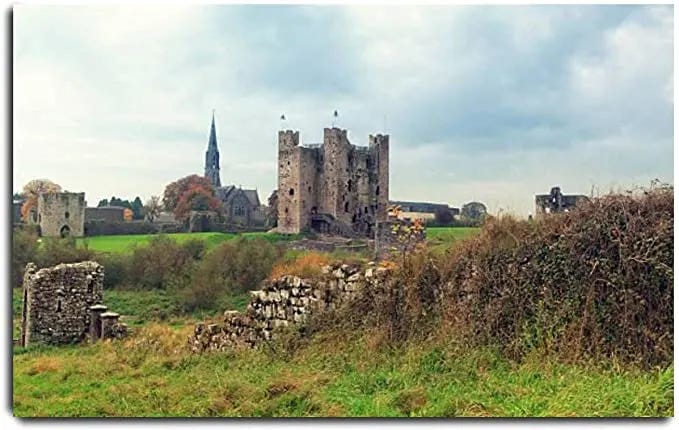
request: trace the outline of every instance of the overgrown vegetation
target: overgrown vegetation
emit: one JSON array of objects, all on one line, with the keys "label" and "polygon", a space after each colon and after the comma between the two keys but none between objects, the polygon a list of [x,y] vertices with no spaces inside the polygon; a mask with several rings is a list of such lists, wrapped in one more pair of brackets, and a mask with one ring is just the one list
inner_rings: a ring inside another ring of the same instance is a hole
[{"label": "overgrown vegetation", "polygon": [[593,200],[570,212],[547,217],[537,222],[520,221],[507,217],[486,220],[480,234],[440,254],[424,251],[410,256],[406,264],[398,264],[390,289],[394,292],[387,298],[365,291],[347,313],[334,319],[332,324],[351,324],[354,330],[358,327],[386,327],[392,342],[416,339],[433,331],[442,330],[472,346],[497,348],[508,358],[517,360],[535,351],[551,354],[572,362],[598,359],[613,360],[646,368],[669,365],[673,358],[673,187],[664,186],[625,195],[612,195]]}]

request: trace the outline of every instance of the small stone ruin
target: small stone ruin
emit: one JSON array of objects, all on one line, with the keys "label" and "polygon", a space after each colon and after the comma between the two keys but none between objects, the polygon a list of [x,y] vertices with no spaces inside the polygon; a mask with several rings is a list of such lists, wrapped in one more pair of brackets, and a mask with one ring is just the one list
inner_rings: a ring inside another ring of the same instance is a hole
[{"label": "small stone ruin", "polygon": [[34,263],[27,263],[23,284],[23,301],[20,346],[26,346],[36,343],[57,345],[79,343],[89,337],[92,341],[102,338],[122,337],[127,333],[127,326],[118,322],[119,314],[106,312],[107,307],[102,305],[104,270],[103,266],[93,261],[87,261],[79,263],[63,264],[38,270]]}]

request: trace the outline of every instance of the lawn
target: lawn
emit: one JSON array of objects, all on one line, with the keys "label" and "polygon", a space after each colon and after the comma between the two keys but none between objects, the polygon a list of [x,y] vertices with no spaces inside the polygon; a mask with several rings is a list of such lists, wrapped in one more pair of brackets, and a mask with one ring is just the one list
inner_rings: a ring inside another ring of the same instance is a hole
[{"label": "lawn", "polygon": [[[77,238],[77,242],[81,247],[86,245],[91,249],[96,251],[120,253],[129,252],[133,247],[146,245],[154,235],[119,235],[97,236],[82,238]],[[190,239],[198,239],[206,242],[208,249],[213,248],[224,241],[233,239],[240,236],[247,238],[262,238],[269,241],[275,242],[299,239],[301,235],[287,235],[275,233],[261,232],[253,232],[236,234],[232,233],[204,232],[197,233],[179,233],[167,234],[167,236],[178,242],[183,242]]]},{"label": "lawn", "polygon": [[294,352],[283,348],[191,355],[184,346],[193,326],[175,327],[156,324],[142,327],[130,340],[66,347],[15,348],[13,359],[13,412],[20,417],[91,416],[193,417],[200,416],[341,416],[382,417],[430,416],[434,417],[479,416],[513,417],[548,416],[570,417],[579,416],[671,416],[673,412],[673,367],[648,371],[578,364],[564,364],[542,356],[530,357],[521,363],[506,360],[492,350],[467,350],[447,340],[386,345],[376,333],[344,335],[337,333],[313,339],[310,344]]}]

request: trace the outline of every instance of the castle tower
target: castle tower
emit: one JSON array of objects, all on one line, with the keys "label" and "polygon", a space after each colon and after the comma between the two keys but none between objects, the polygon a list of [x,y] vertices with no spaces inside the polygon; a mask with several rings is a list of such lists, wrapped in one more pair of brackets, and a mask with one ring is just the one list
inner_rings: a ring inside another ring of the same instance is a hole
[{"label": "castle tower", "polygon": [[205,157],[205,177],[207,177],[215,188],[221,187],[219,160],[219,151],[217,145],[216,131],[214,117],[214,110],[213,113],[212,120],[207,151]]}]

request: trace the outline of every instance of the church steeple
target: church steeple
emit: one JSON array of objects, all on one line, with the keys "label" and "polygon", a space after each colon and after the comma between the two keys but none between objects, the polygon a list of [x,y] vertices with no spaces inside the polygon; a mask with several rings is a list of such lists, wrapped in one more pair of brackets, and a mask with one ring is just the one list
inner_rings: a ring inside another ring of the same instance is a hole
[{"label": "church steeple", "polygon": [[208,146],[205,159],[205,175],[211,182],[214,187],[221,187],[219,160],[219,151],[217,145],[216,131],[214,117],[214,110],[213,110],[211,127],[210,132]]}]

